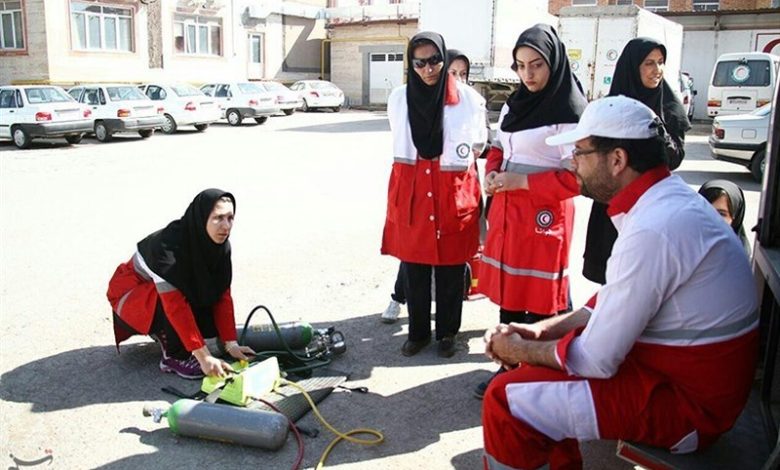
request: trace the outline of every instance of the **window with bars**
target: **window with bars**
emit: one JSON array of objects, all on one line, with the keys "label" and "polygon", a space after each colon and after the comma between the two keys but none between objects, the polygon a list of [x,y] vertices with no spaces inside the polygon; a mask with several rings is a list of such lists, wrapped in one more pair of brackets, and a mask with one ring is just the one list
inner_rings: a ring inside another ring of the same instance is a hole
[{"label": "window with bars", "polygon": [[0,50],[21,50],[25,48],[24,41],[23,19],[22,10],[23,5],[21,1],[0,1]]},{"label": "window with bars", "polygon": [[174,45],[176,53],[190,55],[203,55],[222,56],[222,22],[221,18],[195,15],[175,15],[174,20]]},{"label": "window with bars", "polygon": [[133,40],[134,14],[133,9],[118,5],[72,1],[70,5],[71,19],[71,33],[72,49],[77,50],[85,50],[133,52],[134,48]]},{"label": "window with bars", "polygon": [[693,0],[693,11],[715,11],[719,10],[719,0]]},{"label": "window with bars", "polygon": [[669,10],[669,0],[645,0],[644,8],[648,10],[654,12],[664,12]]},{"label": "window with bars", "polygon": [[632,5],[634,4],[634,0],[617,0],[616,3],[618,5]]},{"label": "window with bars", "polygon": [[572,5],[575,6],[593,6],[597,5],[597,0],[572,0]]}]

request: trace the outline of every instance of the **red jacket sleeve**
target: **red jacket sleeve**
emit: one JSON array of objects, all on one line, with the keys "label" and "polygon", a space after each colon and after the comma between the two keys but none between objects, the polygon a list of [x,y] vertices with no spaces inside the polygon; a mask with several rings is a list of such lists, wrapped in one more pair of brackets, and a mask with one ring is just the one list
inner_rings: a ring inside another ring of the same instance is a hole
[{"label": "red jacket sleeve", "polygon": [[501,167],[503,160],[503,151],[500,147],[491,146],[487,152],[487,160],[485,170],[486,175],[492,171],[499,171]]},{"label": "red jacket sleeve", "polygon": [[214,319],[219,338],[223,341],[235,341],[237,337],[234,314],[234,307],[230,289],[227,289],[214,308]]},{"label": "red jacket sleeve", "polygon": [[560,201],[574,197],[580,194],[579,187],[576,178],[573,173],[567,170],[557,170],[553,171],[547,171],[528,175],[528,179],[529,191],[535,195],[542,197]]},{"label": "red jacket sleeve", "polygon": [[166,316],[181,340],[184,346],[189,352],[203,347],[205,343],[196,323],[192,310],[184,295],[177,289],[164,292],[158,292]]}]

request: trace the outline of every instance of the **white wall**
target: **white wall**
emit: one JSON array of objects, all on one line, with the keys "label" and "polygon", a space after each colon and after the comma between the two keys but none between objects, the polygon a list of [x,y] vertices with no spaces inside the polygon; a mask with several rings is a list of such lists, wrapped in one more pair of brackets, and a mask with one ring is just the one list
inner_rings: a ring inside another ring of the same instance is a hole
[{"label": "white wall", "polygon": [[774,30],[735,30],[713,31],[685,31],[683,35],[683,50],[681,71],[690,73],[694,80],[695,88],[699,93],[695,98],[695,119],[707,119],[706,109],[707,89],[714,65],[718,56],[725,53],[755,51],[757,34],[777,34],[780,38],[780,29]]}]

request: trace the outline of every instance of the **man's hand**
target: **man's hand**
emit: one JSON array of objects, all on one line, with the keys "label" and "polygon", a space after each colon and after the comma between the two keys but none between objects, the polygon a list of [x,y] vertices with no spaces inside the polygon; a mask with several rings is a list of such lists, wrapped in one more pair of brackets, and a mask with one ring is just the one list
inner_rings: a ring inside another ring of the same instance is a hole
[{"label": "man's hand", "polygon": [[508,172],[503,172],[496,175],[492,180],[492,184],[490,190],[492,194],[499,192],[510,191],[522,189],[528,189],[528,177],[524,174]]},{"label": "man's hand", "polygon": [[516,368],[521,362],[533,365],[539,365],[560,370],[560,366],[555,358],[555,342],[540,340],[546,332],[542,326],[513,323],[509,325],[501,324],[486,332],[484,338],[486,345],[485,352],[486,356],[506,369]]}]

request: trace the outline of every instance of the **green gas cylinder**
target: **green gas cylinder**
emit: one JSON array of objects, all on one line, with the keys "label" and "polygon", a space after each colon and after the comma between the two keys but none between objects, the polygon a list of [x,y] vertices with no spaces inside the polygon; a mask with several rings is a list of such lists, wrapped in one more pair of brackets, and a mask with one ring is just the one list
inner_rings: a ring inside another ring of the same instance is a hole
[{"label": "green gas cylinder", "polygon": [[288,418],[277,412],[215,404],[188,399],[180,399],[165,411],[159,408],[144,407],[144,415],[153,417],[155,422],[160,422],[163,417],[167,418],[168,426],[174,434],[256,447],[268,450],[277,450],[285,443],[288,432]]}]

